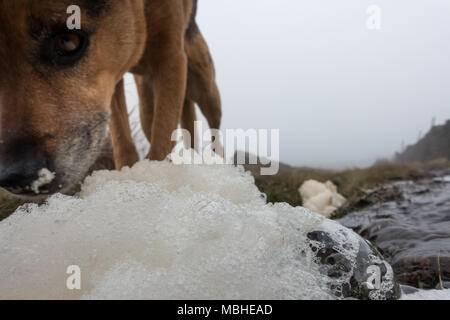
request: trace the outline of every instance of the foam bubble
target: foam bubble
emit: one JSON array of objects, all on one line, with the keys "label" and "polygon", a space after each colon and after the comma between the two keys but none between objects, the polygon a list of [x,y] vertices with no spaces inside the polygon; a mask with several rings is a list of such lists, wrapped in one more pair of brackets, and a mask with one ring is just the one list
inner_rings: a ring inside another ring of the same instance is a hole
[{"label": "foam bubble", "polygon": [[[320,227],[327,220],[302,208],[293,208],[286,204],[267,205],[264,197],[255,186],[253,177],[242,169],[231,166],[176,166],[167,162],[142,161],[132,168],[125,168],[121,172],[100,171],[87,178],[79,195],[75,197],[55,195],[43,206],[26,205],[0,224],[0,299],[26,298],[53,299],[258,299],[329,299],[333,298],[308,246],[307,233]],[[79,266],[81,271],[81,290],[67,290],[67,268],[73,265]]]}]

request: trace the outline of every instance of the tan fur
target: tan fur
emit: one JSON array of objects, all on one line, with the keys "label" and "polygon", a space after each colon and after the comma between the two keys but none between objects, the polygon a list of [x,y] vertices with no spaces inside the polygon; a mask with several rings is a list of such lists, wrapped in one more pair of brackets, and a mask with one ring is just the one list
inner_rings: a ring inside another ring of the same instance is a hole
[{"label": "tan fur", "polygon": [[122,79],[117,86],[111,104],[111,109],[110,132],[113,146],[115,165],[118,169],[124,166],[130,166],[139,161],[139,156],[134,144],[129,123],[128,114],[126,104],[124,88],[124,82]]},{"label": "tan fur", "polygon": [[[142,127],[151,144],[151,149],[148,158],[161,161],[170,153],[173,147],[170,136],[180,123],[191,132],[196,114],[192,104],[197,103],[213,128],[219,128],[221,115],[220,97],[215,81],[214,66],[205,41],[195,25],[194,32],[186,33],[194,6],[192,0],[13,0],[0,0],[0,142],[0,165],[9,170],[7,163],[11,163],[20,153],[20,144],[25,143],[42,156],[56,174],[55,189],[64,190],[83,176],[102,149],[107,126],[106,118],[110,117],[109,125],[117,168],[135,163],[138,159],[128,123],[122,80],[126,72],[135,73],[140,97],[140,106]],[[63,68],[42,62],[41,52],[54,25],[64,25],[68,16],[66,12],[67,7],[74,4],[82,8],[82,28],[92,31],[88,50],[83,58],[73,66]],[[107,3],[105,13],[95,13],[95,3]],[[40,35],[31,35],[42,26]],[[94,7],[93,12],[88,12],[86,7]]]},{"label": "tan fur", "polygon": [[[193,147],[195,114],[194,103],[198,104],[212,128],[219,129],[221,118],[221,107],[220,98],[215,79],[214,66],[206,42],[198,30],[191,36],[185,36],[185,31],[191,15],[192,1],[185,1],[184,20],[180,20],[183,8],[180,1],[167,1],[162,7],[158,1],[147,1],[147,48],[139,64],[132,69],[136,76],[136,81],[140,98],[140,106],[141,122],[144,133],[151,144],[151,148],[148,158],[154,160],[163,160],[175,146],[170,137],[181,121],[182,127],[190,131],[192,140],[186,147]],[[131,158],[118,153],[118,157],[129,160]],[[130,161],[122,163],[117,165],[130,165]],[[151,48],[158,48],[157,52]]]}]

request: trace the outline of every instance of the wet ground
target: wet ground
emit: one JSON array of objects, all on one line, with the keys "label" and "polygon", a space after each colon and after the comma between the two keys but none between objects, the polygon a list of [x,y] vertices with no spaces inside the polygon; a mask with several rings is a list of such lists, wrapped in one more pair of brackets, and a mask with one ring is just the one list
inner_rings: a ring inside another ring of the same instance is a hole
[{"label": "wet ground", "polygon": [[414,182],[398,182],[378,187],[367,192],[367,202],[371,204],[361,211],[350,213],[338,221],[347,227],[351,228],[374,244],[393,267],[398,283],[426,289],[450,288],[450,170],[432,171],[432,178]]}]

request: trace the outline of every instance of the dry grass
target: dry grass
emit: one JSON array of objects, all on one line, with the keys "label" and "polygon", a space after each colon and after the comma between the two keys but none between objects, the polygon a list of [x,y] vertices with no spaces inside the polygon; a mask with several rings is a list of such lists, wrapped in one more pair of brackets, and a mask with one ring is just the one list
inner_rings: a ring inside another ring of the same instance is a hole
[{"label": "dry grass", "polygon": [[[307,180],[312,179],[323,182],[329,180],[338,186],[339,192],[343,194],[350,202],[360,196],[364,189],[369,189],[377,185],[395,181],[406,180],[410,180],[415,181],[429,176],[431,170],[450,168],[450,161],[443,159],[439,159],[426,163],[401,164],[387,163],[377,164],[369,168],[361,169],[353,169],[342,171],[336,171],[312,169],[308,168],[283,168],[278,175],[272,176],[260,176],[255,174],[256,183],[259,189],[267,195],[268,202],[286,202],[294,206],[302,205],[302,200],[297,189]],[[252,166],[249,171],[256,172],[257,168]]]},{"label": "dry grass", "polygon": [[441,251],[439,248],[437,259],[438,270],[439,284],[440,289],[443,290],[444,288],[442,278],[441,268],[440,261],[440,255]]},{"label": "dry grass", "polygon": [[5,191],[0,189],[0,221],[4,219],[10,215],[12,213],[20,206],[26,203],[27,201],[16,198],[12,196],[8,193]]}]

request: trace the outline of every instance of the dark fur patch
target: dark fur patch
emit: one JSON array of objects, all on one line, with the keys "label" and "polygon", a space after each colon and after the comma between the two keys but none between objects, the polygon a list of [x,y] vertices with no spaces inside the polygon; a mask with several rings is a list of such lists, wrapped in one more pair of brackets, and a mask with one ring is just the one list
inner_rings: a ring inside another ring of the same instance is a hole
[{"label": "dark fur patch", "polygon": [[187,30],[186,31],[186,36],[191,38],[196,35],[199,31],[196,21],[196,18],[198,6],[198,0],[194,0],[193,3],[193,7],[190,19]]},{"label": "dark fur patch", "polygon": [[39,19],[35,17],[30,17],[29,20],[29,33],[32,38],[36,40],[40,40],[44,35],[49,33],[49,29],[42,20]]},{"label": "dark fur patch", "polygon": [[110,2],[112,0],[82,0],[82,9],[88,10],[87,11],[88,15],[92,17],[99,17],[106,12],[109,8]]}]

